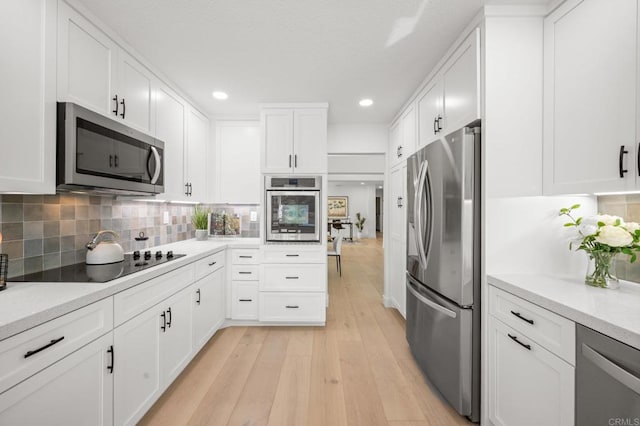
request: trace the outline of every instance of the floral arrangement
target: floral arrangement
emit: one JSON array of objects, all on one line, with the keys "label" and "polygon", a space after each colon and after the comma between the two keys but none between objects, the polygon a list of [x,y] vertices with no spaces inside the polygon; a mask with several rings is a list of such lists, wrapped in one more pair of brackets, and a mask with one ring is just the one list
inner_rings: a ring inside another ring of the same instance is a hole
[{"label": "floral arrangement", "polygon": [[578,244],[577,250],[583,250],[589,255],[590,265],[584,281],[589,285],[606,288],[617,288],[618,280],[615,274],[615,257],[619,254],[629,255],[629,262],[636,262],[637,254],[640,250],[640,224],[633,222],[625,222],[621,217],[609,215],[599,215],[589,218],[575,217],[574,211],[581,206],[577,204],[567,208],[562,208],[559,212],[559,216],[565,216],[570,220],[563,225],[567,227],[576,227],[578,234],[577,238],[570,242],[569,248],[573,249],[574,245]]}]

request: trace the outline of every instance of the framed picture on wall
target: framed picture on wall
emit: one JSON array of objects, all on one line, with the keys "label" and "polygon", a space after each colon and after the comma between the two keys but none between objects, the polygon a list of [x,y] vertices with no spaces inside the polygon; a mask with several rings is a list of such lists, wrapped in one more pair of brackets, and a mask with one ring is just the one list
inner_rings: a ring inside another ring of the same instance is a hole
[{"label": "framed picture on wall", "polygon": [[346,219],[348,216],[348,196],[328,196],[328,217],[331,219]]}]

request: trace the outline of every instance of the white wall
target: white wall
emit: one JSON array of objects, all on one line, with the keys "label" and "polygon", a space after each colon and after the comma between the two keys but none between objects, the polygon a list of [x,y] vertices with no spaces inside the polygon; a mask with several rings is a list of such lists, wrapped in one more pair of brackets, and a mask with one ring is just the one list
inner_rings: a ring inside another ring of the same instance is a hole
[{"label": "white wall", "polygon": [[[366,218],[363,234],[363,238],[375,238],[375,208],[376,184],[366,183],[362,185],[359,183],[343,183],[329,182],[328,191],[328,196],[347,196],[349,199],[349,205],[348,214],[354,223],[356,219],[356,213],[359,212]],[[354,238],[356,229],[354,224]]]},{"label": "white wall", "polygon": [[328,154],[341,153],[386,153],[388,144],[388,124],[330,124],[328,127]]}]

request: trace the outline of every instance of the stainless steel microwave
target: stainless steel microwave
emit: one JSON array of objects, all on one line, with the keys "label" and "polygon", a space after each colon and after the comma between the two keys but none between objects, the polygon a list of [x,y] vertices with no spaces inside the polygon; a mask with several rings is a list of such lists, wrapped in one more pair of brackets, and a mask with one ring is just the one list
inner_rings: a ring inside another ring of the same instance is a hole
[{"label": "stainless steel microwave", "polygon": [[266,192],[266,242],[319,242],[321,230],[321,190],[322,180],[320,176],[291,177],[275,176],[267,176],[265,184]]},{"label": "stainless steel microwave", "polygon": [[154,138],[111,119],[72,103],[57,103],[57,189],[62,190],[71,190],[107,193],[141,195],[158,194],[164,192],[164,143]]}]

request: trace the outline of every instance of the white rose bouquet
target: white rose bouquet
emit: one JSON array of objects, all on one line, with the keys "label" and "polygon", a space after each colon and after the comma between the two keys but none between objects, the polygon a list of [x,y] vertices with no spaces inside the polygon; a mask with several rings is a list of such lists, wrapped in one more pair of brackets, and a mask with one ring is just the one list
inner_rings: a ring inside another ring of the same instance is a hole
[{"label": "white rose bouquet", "polygon": [[629,256],[629,261],[633,263],[637,258],[637,254],[640,250],[640,224],[633,222],[626,222],[618,216],[600,215],[590,218],[575,217],[573,212],[581,206],[577,204],[567,208],[562,208],[559,212],[559,216],[566,216],[571,220],[563,225],[567,227],[576,227],[578,234],[576,240],[571,242],[569,248],[573,249],[574,244],[579,244],[576,250],[583,250],[589,255],[590,265],[585,280],[588,285],[606,288],[617,288],[619,284],[615,272],[615,256],[621,253]]}]

